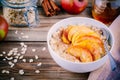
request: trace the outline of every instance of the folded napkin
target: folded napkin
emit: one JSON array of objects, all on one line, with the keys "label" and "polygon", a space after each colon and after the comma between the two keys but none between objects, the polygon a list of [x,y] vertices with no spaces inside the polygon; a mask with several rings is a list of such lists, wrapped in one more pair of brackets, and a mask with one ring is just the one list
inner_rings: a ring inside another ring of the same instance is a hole
[{"label": "folded napkin", "polygon": [[111,70],[109,58],[108,61],[104,64],[106,65],[104,65],[100,68],[90,73],[89,78],[88,76],[88,80],[120,80],[120,14],[113,22],[109,27],[113,34],[115,41],[112,52],[112,56],[113,56],[117,64],[117,69],[114,71]]}]

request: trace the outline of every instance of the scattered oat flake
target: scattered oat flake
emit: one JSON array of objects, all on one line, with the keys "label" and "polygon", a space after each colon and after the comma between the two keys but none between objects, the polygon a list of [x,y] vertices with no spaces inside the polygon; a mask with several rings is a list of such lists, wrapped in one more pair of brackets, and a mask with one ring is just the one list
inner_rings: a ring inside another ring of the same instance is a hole
[{"label": "scattered oat flake", "polygon": [[13,55],[17,55],[17,51],[16,53],[15,51]]},{"label": "scattered oat flake", "polygon": [[19,59],[23,59],[24,56],[22,54],[19,58]]},{"label": "scattered oat flake", "polygon": [[4,54],[0,54],[0,57],[4,56],[2,55]]},{"label": "scattered oat flake", "polygon": [[22,51],[26,51],[28,49],[24,47],[20,50]]},{"label": "scattered oat flake", "polygon": [[4,51],[1,53],[6,54],[6,52]]},{"label": "scattered oat flake", "polygon": [[41,66],[43,64],[41,62],[37,64],[37,66]]},{"label": "scattered oat flake", "polygon": [[32,49],[32,52],[35,52],[36,50],[37,49]]},{"label": "scattered oat flake", "polygon": [[13,66],[14,67],[15,64],[13,62],[9,61],[8,63],[12,69]]},{"label": "scattered oat flake", "polygon": [[22,59],[23,62],[26,62],[26,59]]},{"label": "scattered oat flake", "polygon": [[32,61],[33,63],[33,59],[29,59],[30,64]]},{"label": "scattered oat flake", "polygon": [[35,55],[35,59],[37,60],[39,58],[38,55]]},{"label": "scattered oat flake", "polygon": [[9,68],[13,68],[15,65],[16,64],[13,64],[9,66],[11,67]]},{"label": "scattered oat flake", "polygon": [[35,70],[35,73],[38,73],[36,74],[40,73],[40,70]]},{"label": "scattered oat flake", "polygon": [[21,32],[21,36],[22,35],[25,33]]},{"label": "scattered oat flake", "polygon": [[7,74],[11,73],[9,72],[11,71],[6,71]]},{"label": "scattered oat flake", "polygon": [[21,42],[20,45],[23,46],[25,45],[24,42]]},{"label": "scattered oat flake", "polygon": [[5,57],[3,60],[4,61],[6,61]]},{"label": "scattered oat flake", "polygon": [[19,53],[17,54],[18,58],[21,54]]},{"label": "scattered oat flake", "polygon": [[16,63],[17,63],[17,59],[14,59],[13,62]]},{"label": "scattered oat flake", "polygon": [[42,51],[45,51],[46,49],[46,47],[44,47],[43,46]]},{"label": "scattered oat flake", "polygon": [[10,61],[7,63],[10,65],[14,64]]},{"label": "scattered oat flake", "polygon": [[22,46],[25,48],[27,48],[27,45]]},{"label": "scattered oat flake", "polygon": [[22,75],[24,74],[24,70],[19,70],[19,74]]},{"label": "scattered oat flake", "polygon": [[13,57],[17,59],[20,57],[18,56]]},{"label": "scattered oat flake", "polygon": [[22,38],[26,38],[26,39],[30,37],[26,35],[24,36],[22,36]]},{"label": "scattered oat flake", "polygon": [[18,34],[18,31],[16,29],[15,34]]},{"label": "scattered oat flake", "polygon": [[22,51],[21,54],[25,54],[26,52],[27,51]]},{"label": "scattered oat flake", "polygon": [[14,58],[12,57],[6,57],[8,56],[4,57],[8,60],[12,60]]},{"label": "scattered oat flake", "polygon": [[11,56],[13,53],[13,51],[11,51],[6,55]]},{"label": "scattered oat flake", "polygon": [[11,77],[10,80],[15,80],[15,78],[13,77]]},{"label": "scattered oat flake", "polygon": [[2,73],[6,73],[6,70],[2,70]]}]

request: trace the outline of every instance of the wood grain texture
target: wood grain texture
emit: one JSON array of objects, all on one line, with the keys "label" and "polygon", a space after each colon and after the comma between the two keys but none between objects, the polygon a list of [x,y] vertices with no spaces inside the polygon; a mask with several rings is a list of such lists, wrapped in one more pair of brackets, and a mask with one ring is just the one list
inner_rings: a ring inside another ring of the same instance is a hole
[{"label": "wood grain texture", "polygon": [[[18,61],[14,67],[12,68],[10,68],[10,66],[8,64],[9,61],[2,61],[3,57],[0,57],[0,80],[10,80],[10,77],[15,77],[15,80],[87,80],[87,78],[89,74],[89,73],[80,74],[76,73],[72,73],[67,71],[63,69],[54,62],[50,55],[48,51],[46,42],[26,42],[24,43],[28,46],[26,54],[24,56],[25,59],[27,59],[27,62],[25,63],[21,61],[23,60],[18,60]],[[21,49],[20,42],[4,42],[0,43],[0,55],[4,50],[7,54],[12,48],[19,48],[19,50]],[[17,72],[21,69],[22,69],[26,72],[25,73],[24,75],[21,75]],[[3,70],[9,70],[10,72],[10,74],[2,74],[1,71]],[[38,55],[40,59],[36,60],[34,58],[34,55]],[[36,66],[40,61],[43,64],[40,67]],[[33,59],[35,60],[34,61],[35,62],[29,63],[29,59]],[[35,73],[35,70],[40,70],[40,73],[38,74]],[[46,47],[46,50],[45,51],[41,50],[45,47]],[[36,49],[36,51],[34,52],[32,52],[32,49]],[[6,56],[5,54],[4,56]]]}]

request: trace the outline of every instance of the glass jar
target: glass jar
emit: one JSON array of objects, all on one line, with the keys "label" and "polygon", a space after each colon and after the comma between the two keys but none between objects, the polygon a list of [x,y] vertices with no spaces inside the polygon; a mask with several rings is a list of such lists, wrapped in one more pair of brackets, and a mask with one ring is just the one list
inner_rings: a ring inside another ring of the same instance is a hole
[{"label": "glass jar", "polygon": [[1,2],[3,6],[3,15],[10,25],[15,26],[32,26],[32,27],[37,25],[39,22],[38,13],[36,5],[37,1],[38,0],[1,0]]},{"label": "glass jar", "polygon": [[120,13],[120,0],[93,0],[92,4],[93,2],[92,7],[92,14],[93,18],[94,18],[106,24],[110,24]]}]

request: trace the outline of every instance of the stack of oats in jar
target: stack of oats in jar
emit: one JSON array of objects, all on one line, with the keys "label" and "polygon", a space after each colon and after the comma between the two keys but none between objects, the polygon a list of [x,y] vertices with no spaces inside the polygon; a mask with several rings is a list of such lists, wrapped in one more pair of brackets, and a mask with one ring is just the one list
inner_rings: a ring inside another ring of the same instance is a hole
[{"label": "stack of oats in jar", "polygon": [[15,26],[37,26],[37,25],[39,22],[38,13],[36,5],[37,1],[38,0],[1,0],[1,2],[3,5],[3,14],[6,19],[10,25]]}]

